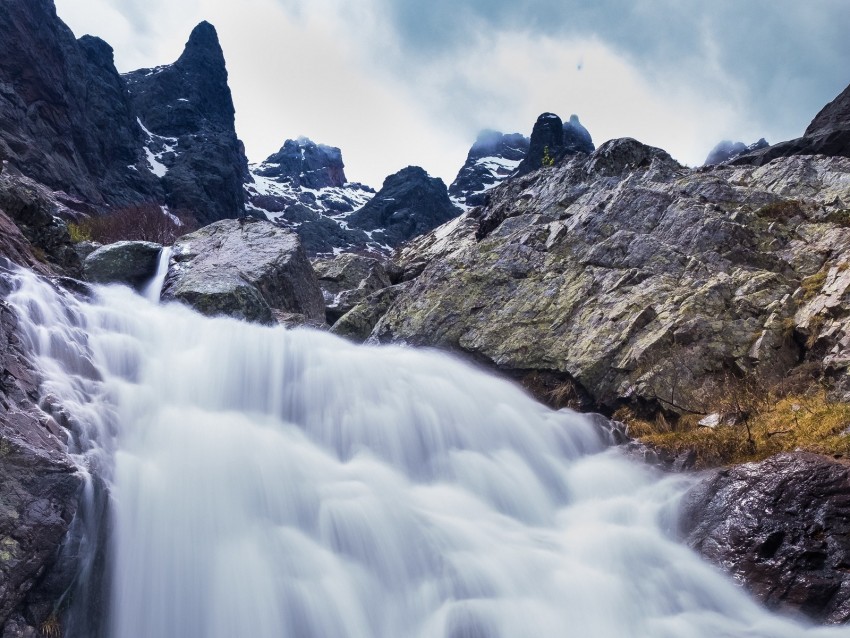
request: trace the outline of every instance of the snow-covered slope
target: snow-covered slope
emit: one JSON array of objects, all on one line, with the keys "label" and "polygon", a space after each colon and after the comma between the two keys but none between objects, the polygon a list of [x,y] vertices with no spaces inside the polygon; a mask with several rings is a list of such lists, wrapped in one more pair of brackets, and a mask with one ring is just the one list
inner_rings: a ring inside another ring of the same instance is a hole
[{"label": "snow-covered slope", "polygon": [[466,161],[449,189],[449,194],[457,204],[467,208],[483,204],[485,193],[500,183],[514,172],[528,152],[529,139],[520,134],[503,134],[496,131],[487,130],[482,132],[470,150]]},{"label": "snow-covered slope", "polygon": [[263,217],[296,231],[300,235],[305,248],[309,254],[323,254],[355,249],[382,250],[363,230],[349,228],[346,219],[375,196],[375,191],[367,186],[346,181],[341,154],[339,148],[316,144],[305,137],[287,141],[279,151],[260,163],[249,165],[252,181],[245,184],[246,210],[248,214]]}]

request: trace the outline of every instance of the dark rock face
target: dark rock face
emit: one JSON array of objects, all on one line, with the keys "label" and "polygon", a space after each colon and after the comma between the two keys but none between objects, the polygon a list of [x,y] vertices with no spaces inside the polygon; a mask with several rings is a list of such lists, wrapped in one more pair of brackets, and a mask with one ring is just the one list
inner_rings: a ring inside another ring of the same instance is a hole
[{"label": "dark rock face", "polygon": [[101,284],[120,283],[139,289],[153,277],[156,272],[162,245],[156,243],[139,241],[123,241],[97,248],[86,257],[84,264],[84,275],[89,282]]},{"label": "dark rock face", "polygon": [[162,293],[162,300],[178,300],[207,315],[224,315],[267,324],[275,323],[275,311],[299,314],[307,319],[324,321],[324,302],[315,275],[296,235],[265,221],[246,219],[219,221],[181,238],[175,243],[172,260]]},{"label": "dark rock face", "polygon": [[769,607],[790,613],[801,614],[821,623],[847,623],[850,619],[850,464],[816,455],[798,452],[778,455],[760,463],[751,463],[718,472],[691,490],[685,498],[681,525],[687,543],[709,560],[724,567]]},{"label": "dark rock face", "polygon": [[795,155],[808,155],[821,154],[831,156],[850,157],[850,85],[844,91],[818,113],[807,128],[802,137],[743,154],[731,161],[735,164],[761,166],[779,157],[787,157]]},{"label": "dark rock face", "polygon": [[347,181],[344,172],[341,149],[324,145],[319,145],[304,137],[294,140],[287,140],[279,151],[269,157],[254,172],[260,176],[275,178],[279,181],[288,181],[294,185],[314,189],[344,186]]},{"label": "dark rock face", "polygon": [[422,168],[410,166],[385,179],[382,189],[366,205],[348,217],[349,226],[366,231],[374,241],[393,247],[413,237],[425,233],[458,216],[462,212],[452,204],[445,185],[441,179],[430,177]]},{"label": "dark rock face", "polygon": [[[17,230],[9,229],[4,235],[8,250],[2,253],[14,262],[34,269],[41,274],[51,272],[79,278],[82,272],[81,262],[70,240],[66,224],[58,216],[62,208],[47,188],[27,178],[3,173],[0,177],[0,210],[17,226]],[[17,235],[22,235],[30,245],[24,248],[14,242]],[[36,263],[42,264],[47,270],[42,269]]]},{"label": "dark rock face", "polygon": [[[75,467],[67,454],[64,432],[51,417],[36,406],[39,400],[39,377],[29,362],[27,348],[18,334],[16,317],[5,302],[0,302],[0,365],[4,371],[0,383],[0,507],[0,632],[6,635],[16,627],[26,635],[35,635],[33,627],[44,621],[52,608],[25,609],[28,595],[32,594],[56,559],[60,543],[67,531],[76,510],[77,495],[81,482]],[[0,275],[3,296],[9,292],[7,281]],[[15,621],[7,622],[13,614]]]},{"label": "dark rock face", "polygon": [[96,204],[111,203],[119,204],[157,196],[157,179],[142,166],[137,166],[140,160],[141,136],[124,91],[123,83],[113,64],[111,48],[101,40],[86,35],[78,41],[57,16],[52,0],[3,0],[0,12],[0,148],[12,166],[53,189],[62,190]]},{"label": "dark rock face", "polygon": [[286,141],[281,149],[261,163],[251,166],[251,177],[245,184],[246,209],[249,214],[266,218],[298,234],[307,253],[311,255],[332,253],[335,249],[363,249],[369,247],[370,239],[364,231],[347,227],[347,218],[354,211],[360,208],[374,196],[374,190],[361,184],[346,182],[341,151],[337,148],[315,143],[306,138]]},{"label": "dark rock face", "polygon": [[247,169],[242,146],[236,136],[234,125],[234,110],[224,58],[215,29],[208,23],[202,22],[193,31],[180,58],[172,65],[135,71],[123,76],[134,108],[139,118],[141,132],[151,168],[162,178],[166,203],[173,209],[187,210],[203,223],[240,216],[244,210],[243,175]]},{"label": "dark rock face", "polygon": [[722,163],[740,156],[744,154],[767,148],[769,145],[765,139],[761,138],[756,142],[747,146],[742,142],[732,142],[728,140],[723,140],[714,147],[705,160],[704,166],[708,166]]},{"label": "dark rock face", "polygon": [[580,123],[577,115],[572,115],[570,119],[565,125],[557,115],[550,113],[544,113],[539,117],[534,126],[527,155],[517,169],[516,175],[521,176],[543,167],[545,162],[556,163],[565,157],[579,153],[591,153],[595,148],[589,133]]},{"label": "dark rock face", "polygon": [[449,188],[449,193],[452,198],[468,206],[477,206],[485,203],[487,191],[511,175],[529,152],[529,139],[519,133],[503,134],[497,131],[486,130],[481,132],[469,152],[465,163]]},{"label": "dark rock face", "polygon": [[563,144],[566,155],[571,155],[577,153],[592,153],[595,149],[591,136],[585,127],[581,124],[577,115],[572,114],[568,122],[564,123],[564,137]]}]

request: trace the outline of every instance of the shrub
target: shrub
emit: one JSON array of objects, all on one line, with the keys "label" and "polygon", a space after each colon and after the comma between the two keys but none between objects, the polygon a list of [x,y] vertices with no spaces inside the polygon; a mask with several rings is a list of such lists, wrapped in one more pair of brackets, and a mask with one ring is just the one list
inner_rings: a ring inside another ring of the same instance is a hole
[{"label": "shrub", "polygon": [[198,221],[188,211],[177,211],[168,215],[160,206],[153,204],[142,204],[119,209],[97,217],[90,217],[82,222],[69,224],[69,233],[73,242],[88,240],[106,244],[122,241],[148,241],[166,245],[172,244],[177,238],[198,228]]}]

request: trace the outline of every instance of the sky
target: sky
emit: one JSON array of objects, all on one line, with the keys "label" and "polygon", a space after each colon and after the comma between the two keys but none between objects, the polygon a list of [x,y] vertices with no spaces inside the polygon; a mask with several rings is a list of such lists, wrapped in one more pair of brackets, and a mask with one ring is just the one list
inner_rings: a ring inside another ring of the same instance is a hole
[{"label": "sky", "polygon": [[549,111],[566,119],[575,112],[598,144],[625,135],[664,149],[683,164],[700,165],[712,147],[723,138],[750,143],[763,136],[771,143],[799,136],[818,111],[850,83],[850,2],[843,0],[438,0],[56,0],[57,12],[77,35],[94,34],[112,44],[119,72],[174,62],[194,25],[204,19],[216,26],[225,56],[236,109],[236,127],[251,162],[260,161],[281,147],[285,139],[302,135],[342,149],[348,179],[379,187],[386,176],[410,164],[417,165],[451,183],[479,131],[486,128],[529,135],[538,114]]}]

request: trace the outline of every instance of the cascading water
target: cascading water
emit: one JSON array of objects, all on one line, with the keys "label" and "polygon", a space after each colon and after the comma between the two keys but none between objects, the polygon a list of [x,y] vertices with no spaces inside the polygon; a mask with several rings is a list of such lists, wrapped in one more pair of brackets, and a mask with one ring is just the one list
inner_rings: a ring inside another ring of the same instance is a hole
[{"label": "cascading water", "polygon": [[[71,622],[68,633],[74,637],[149,638],[497,638],[571,636],[602,638],[847,636],[847,631],[808,628],[764,612],[730,581],[670,537],[677,500],[688,483],[684,477],[663,478],[607,449],[607,435],[578,415],[545,409],[512,385],[439,353],[399,347],[358,347],[321,332],[256,326],[225,319],[208,319],[179,306],[158,306],[124,288],[99,288],[90,303],[70,299],[29,273],[19,272],[17,290],[10,298],[38,353],[47,392],[59,398],[75,419],[73,444],[80,466],[109,484],[112,504],[108,544],[109,602],[101,630]],[[93,570],[82,569],[83,591]],[[81,544],[103,554],[101,543]],[[81,536],[98,533],[82,525]]]}]

